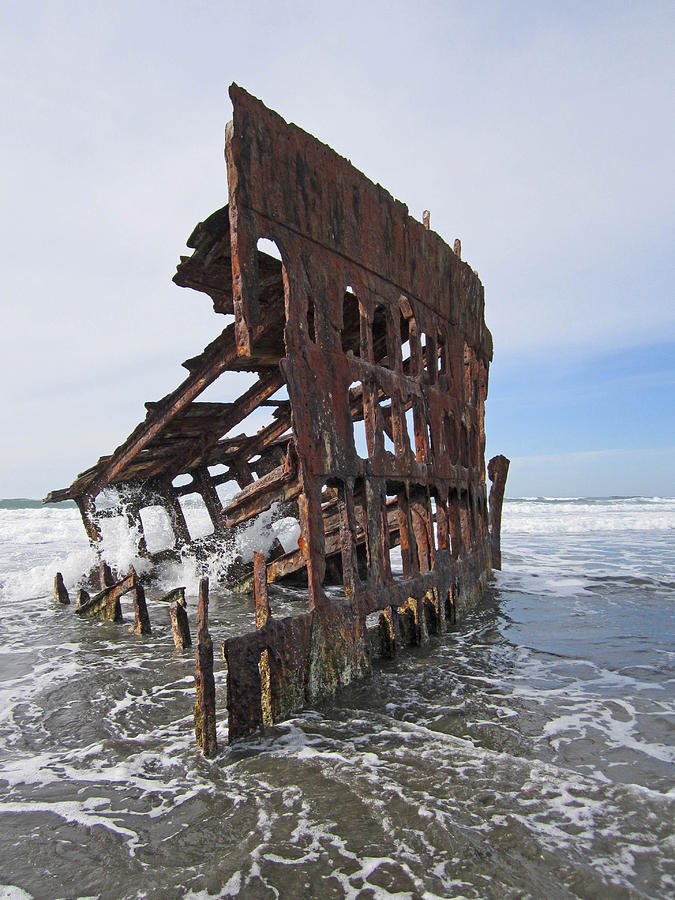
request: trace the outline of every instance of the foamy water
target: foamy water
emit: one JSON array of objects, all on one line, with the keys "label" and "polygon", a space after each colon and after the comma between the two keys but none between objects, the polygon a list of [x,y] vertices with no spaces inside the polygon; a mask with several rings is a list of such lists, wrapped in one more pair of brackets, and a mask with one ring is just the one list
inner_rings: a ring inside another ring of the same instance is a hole
[{"label": "foamy water", "polygon": [[[0,509],[0,594],[17,599],[26,599],[49,595],[53,592],[54,572],[61,571],[68,590],[75,591],[86,583],[86,576],[97,563],[97,558],[84,532],[79,511],[74,507],[38,509],[34,508]],[[248,563],[252,560],[254,550],[269,551],[276,538],[287,551],[296,548],[300,530],[297,520],[282,516],[277,503],[240,531],[235,545],[213,553],[205,560],[196,558],[188,546],[178,560],[163,563],[156,569],[154,583],[158,592],[170,590],[178,585],[190,585],[206,574],[216,581],[237,557]],[[152,567],[147,559],[137,554],[139,531],[129,528],[126,518],[121,514],[111,519],[101,519],[103,553],[106,560],[117,572],[126,573],[131,565],[141,574],[149,573]],[[154,516],[152,507],[148,518],[150,526],[148,545],[152,552],[173,546],[173,534],[169,540],[164,521]],[[209,534],[214,530],[205,507],[187,507],[191,534],[195,539]]]},{"label": "foamy water", "polygon": [[[152,598],[175,584],[186,584],[192,628],[198,572],[189,557],[165,571],[148,593],[153,635],[143,638],[129,634],[128,625],[83,621],[49,599],[57,568],[72,590],[92,559],[76,509],[0,509],[0,898],[163,897],[667,897],[675,893],[674,772],[675,651],[673,635],[675,501],[654,498],[594,500],[507,500],[504,509],[504,570],[495,577],[493,594],[454,632],[377,669],[372,678],[343,690],[333,704],[305,711],[261,738],[226,747],[225,667],[216,659],[220,755],[209,763],[197,753],[192,735],[193,656],[173,648],[167,609]],[[224,636],[253,627],[252,599],[232,596],[212,585],[211,630],[216,648]],[[293,521],[275,522],[273,514],[239,551],[276,535],[285,543],[298,539]],[[304,596],[272,588],[272,611],[304,610]],[[133,542],[109,536],[121,568],[135,561]],[[215,558],[209,562],[214,579],[225,560]]]}]

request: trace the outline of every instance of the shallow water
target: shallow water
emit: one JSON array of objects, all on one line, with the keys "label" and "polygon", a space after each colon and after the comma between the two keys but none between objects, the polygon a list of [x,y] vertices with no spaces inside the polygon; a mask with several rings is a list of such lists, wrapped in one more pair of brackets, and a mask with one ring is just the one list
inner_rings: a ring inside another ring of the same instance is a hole
[{"label": "shallow water", "polygon": [[[343,690],[333,704],[305,711],[266,736],[229,749],[226,744],[224,668],[217,660],[220,755],[209,763],[196,752],[192,733],[193,655],[174,650],[166,606],[151,602],[152,636],[137,638],[125,626],[84,621],[48,600],[54,569],[61,568],[71,589],[88,552],[75,509],[0,510],[0,885],[0,896],[21,897],[453,897],[666,897],[675,893],[674,772],[675,647],[673,633],[675,500],[572,501],[506,501],[504,510],[503,567],[482,605],[454,632],[377,669],[373,678]],[[215,645],[226,635],[252,627],[252,603],[212,589],[210,619]],[[293,605],[287,596],[272,598],[287,611]],[[188,598],[193,628],[194,596]]]}]

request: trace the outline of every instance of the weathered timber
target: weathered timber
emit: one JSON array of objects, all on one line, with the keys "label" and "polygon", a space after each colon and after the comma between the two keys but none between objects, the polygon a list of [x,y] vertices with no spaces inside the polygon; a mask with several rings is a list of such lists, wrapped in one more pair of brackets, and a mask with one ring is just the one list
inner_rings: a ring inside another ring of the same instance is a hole
[{"label": "weathered timber", "polygon": [[215,704],[215,683],[213,671],[214,658],[212,641],[208,628],[209,579],[203,577],[200,581],[197,617],[197,636],[195,678],[196,700],[194,708],[195,731],[197,743],[206,757],[211,758],[215,756],[218,749],[216,735]]},{"label": "weathered timber", "polygon": [[[160,507],[174,533],[175,546],[147,556],[154,562],[192,552],[197,559],[226,548],[234,561],[224,575],[230,589],[254,590],[256,630],[224,639],[230,741],[249,735],[371,671],[372,661],[450,629],[478,599],[500,558],[500,521],[508,461],[500,456],[487,467],[492,486],[488,511],[484,428],[492,338],[484,319],[484,289],[476,273],[462,258],[459,238],[452,248],[431,229],[428,211],[416,222],[405,207],[338,155],[233,84],[230,90],[234,113],[224,141],[230,202],[195,227],[188,241],[193,255],[182,257],[173,281],[210,295],[216,312],[236,319],[200,353],[184,362],[188,377],[161,401],[146,404],[147,417],[116,449],[48,499],[76,499],[91,543],[102,553],[100,518],[124,514],[138,535],[138,554],[147,553],[145,508]],[[208,706],[213,675],[206,591],[198,622],[196,732],[205,752],[215,752],[215,707]],[[278,543],[250,564],[236,554],[239,535],[268,510],[299,522],[298,546],[283,552]],[[286,577],[306,584],[306,612],[285,618],[275,617],[266,585]],[[192,539],[186,507],[197,496],[214,527],[211,536]],[[235,401],[226,378],[241,371],[255,373],[252,385]],[[184,646],[180,599],[166,595]],[[203,401],[199,396],[219,378],[222,401]],[[280,260],[262,251],[260,240],[275,242]],[[78,604],[91,609],[96,597]]]},{"label": "weathered timber", "polygon": [[62,573],[57,572],[55,577],[54,586],[54,599],[63,604],[70,604],[70,598],[64,583]]},{"label": "weathered timber", "polygon": [[169,608],[170,618],[175,646],[179,649],[184,649],[192,646],[188,617],[184,600],[183,602],[177,601],[172,602]]}]

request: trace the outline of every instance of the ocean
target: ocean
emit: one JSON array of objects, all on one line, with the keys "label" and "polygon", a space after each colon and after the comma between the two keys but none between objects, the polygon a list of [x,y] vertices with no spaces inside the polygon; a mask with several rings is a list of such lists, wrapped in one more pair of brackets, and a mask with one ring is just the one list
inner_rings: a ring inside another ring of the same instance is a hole
[{"label": "ocean", "polygon": [[[75,507],[45,508],[24,501],[0,502],[0,898],[369,898],[662,898],[675,896],[675,626],[675,500],[660,498],[519,498],[504,502],[503,571],[495,574],[489,594],[456,630],[377,668],[372,678],[343,689],[334,702],[306,710],[264,735],[229,748],[226,742],[225,670],[216,654],[219,755],[207,762],[196,749],[192,728],[194,655],[174,649],[166,605],[152,601],[161,591],[185,583],[193,634],[197,575],[191,560],[171,568],[148,594],[153,633],[146,638],[130,634],[130,601],[123,601],[126,625],[85,621],[52,600],[54,572],[61,570],[71,594],[92,557]],[[216,649],[225,636],[253,627],[253,601],[220,590],[212,579],[210,627]],[[133,548],[122,533],[106,538],[120,566],[132,562]],[[272,608],[286,613],[299,606],[292,591],[272,588]],[[285,539],[284,523],[266,523]]]}]

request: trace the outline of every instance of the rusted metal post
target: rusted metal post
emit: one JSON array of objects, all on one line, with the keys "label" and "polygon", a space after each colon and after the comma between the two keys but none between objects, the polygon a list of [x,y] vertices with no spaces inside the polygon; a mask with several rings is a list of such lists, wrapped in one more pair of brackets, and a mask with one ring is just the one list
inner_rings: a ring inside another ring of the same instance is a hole
[{"label": "rusted metal post", "polygon": [[222,504],[206,467],[200,467],[192,472],[196,488],[200,493],[216,532],[222,532],[224,528],[224,520]]},{"label": "rusted metal post", "polygon": [[[254,588],[255,610],[255,625],[258,630],[266,625],[271,615],[267,586],[267,570],[264,555],[256,551],[254,555]],[[274,707],[272,693],[272,678],[269,649],[264,649],[260,655],[258,667],[260,678],[260,696],[262,719],[264,724],[270,726],[274,724]]]},{"label": "rusted metal post", "polygon": [[175,597],[169,608],[170,617],[175,646],[179,649],[185,649],[192,645],[188,619],[186,608],[185,589],[181,587],[176,589],[168,594],[164,599]]},{"label": "rusted metal post", "polygon": [[267,576],[265,559],[262,553],[254,551],[254,587],[255,609],[255,621],[256,629],[260,629],[265,625],[271,614],[268,596],[267,585]]},{"label": "rusted metal post", "polygon": [[68,592],[64,584],[62,573],[57,572],[55,577],[54,586],[54,598],[60,603],[65,605],[70,604],[70,600]]},{"label": "rusted metal post", "polygon": [[489,524],[492,565],[493,569],[501,569],[501,548],[500,544],[501,534],[501,521],[503,500],[507,475],[510,463],[509,459],[502,455],[498,455],[490,460],[487,468],[488,476],[492,484],[489,497]]},{"label": "rusted metal post", "polygon": [[175,493],[170,481],[167,481],[164,490],[166,501],[165,509],[166,509],[177,544],[180,547],[189,544],[191,539],[183,511],[179,501],[178,497]]},{"label": "rusted metal post", "polygon": [[134,576],[135,580],[135,584],[131,593],[133,598],[135,618],[134,625],[130,628],[131,633],[138,634],[150,634],[152,630],[147,607],[144,589],[138,580],[135,570],[131,566],[129,574]]},{"label": "rusted metal post", "polygon": [[399,623],[398,612],[396,608],[392,606],[382,610],[379,620],[379,647],[381,656],[385,658],[394,658],[400,648],[401,642],[401,631]]},{"label": "rusted metal post", "polygon": [[192,646],[192,644],[187,613],[185,607],[177,602],[171,604],[169,609],[173,636],[175,645],[179,649],[185,649]]},{"label": "rusted metal post", "polygon": [[136,532],[138,536],[136,546],[136,551],[139,557],[146,558],[149,556],[141,518],[140,517],[140,507],[137,501],[128,500],[124,511],[127,520],[129,529],[131,533]]},{"label": "rusted metal post", "polygon": [[176,602],[185,607],[186,607],[185,591],[185,587],[181,586],[173,589],[158,599],[158,602],[172,603]]},{"label": "rusted metal post", "polygon": [[90,598],[86,591],[81,591],[75,611],[78,614],[110,621],[123,622],[120,600],[122,596],[135,588],[137,584],[137,575],[132,569],[130,574],[124,579],[104,589],[94,596]]},{"label": "rusted metal post", "polygon": [[216,735],[215,708],[215,684],[213,672],[213,647],[208,627],[209,581],[206,577],[201,579],[199,587],[199,598],[197,616],[197,639],[195,677],[196,699],[194,709],[195,731],[197,743],[206,757],[211,758],[215,756],[218,750]]},{"label": "rusted metal post", "polygon": [[100,589],[103,590],[108,587],[111,587],[115,582],[110,566],[105,561],[101,561],[99,568]]},{"label": "rusted metal post", "polygon": [[97,549],[102,538],[101,532],[96,517],[95,501],[91,494],[88,493],[74,498],[80,512],[85,530],[93,547]]}]

